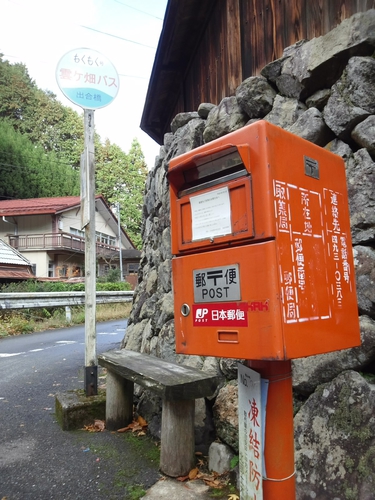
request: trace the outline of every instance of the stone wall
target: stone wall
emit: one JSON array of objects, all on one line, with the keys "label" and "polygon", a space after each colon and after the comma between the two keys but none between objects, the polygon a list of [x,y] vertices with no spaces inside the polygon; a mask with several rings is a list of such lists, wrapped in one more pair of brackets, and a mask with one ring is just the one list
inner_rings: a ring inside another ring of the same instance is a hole
[{"label": "stone wall", "polygon": [[[167,178],[168,162],[172,158],[242,127],[255,120],[264,119],[339,155],[345,160],[349,195],[362,345],[356,348],[293,361],[293,384],[295,400],[295,431],[297,499],[375,499],[375,175],[375,9],[352,16],[326,35],[310,41],[302,41],[285,49],[282,58],[267,65],[258,76],[248,78],[236,89],[236,95],[224,98],[218,106],[202,102],[197,111],[177,115],[171,125],[172,133],[166,135],[154,168],[148,176],[144,204],[142,235],[144,244],[137,288],[123,347],[153,355],[204,370],[212,370],[225,375],[227,382],[212,401],[198,401],[196,419],[197,445],[203,448],[216,436],[237,451],[238,443],[236,360],[177,355],[174,344],[173,299],[171,288],[171,261],[169,199]],[[151,432],[158,433],[160,421],[160,400],[140,391],[138,409],[149,421]]]}]

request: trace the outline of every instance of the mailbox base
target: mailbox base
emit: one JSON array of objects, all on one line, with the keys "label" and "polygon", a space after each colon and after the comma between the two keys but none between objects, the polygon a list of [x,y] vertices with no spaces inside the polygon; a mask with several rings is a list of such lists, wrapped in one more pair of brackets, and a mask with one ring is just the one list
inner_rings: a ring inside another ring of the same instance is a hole
[{"label": "mailbox base", "polygon": [[294,447],[293,406],[291,361],[268,361],[248,360],[247,365],[252,369],[260,373],[261,377],[269,381],[266,417],[265,440],[265,464],[267,477],[263,477],[263,494],[265,500],[281,499],[286,500],[295,500],[295,480]]}]

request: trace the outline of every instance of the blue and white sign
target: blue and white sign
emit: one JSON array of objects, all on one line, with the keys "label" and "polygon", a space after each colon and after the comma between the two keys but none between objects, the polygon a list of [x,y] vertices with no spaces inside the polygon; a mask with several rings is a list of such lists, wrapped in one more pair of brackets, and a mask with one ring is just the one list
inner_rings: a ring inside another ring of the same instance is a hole
[{"label": "blue and white sign", "polygon": [[66,53],[60,60],[56,69],[56,79],[59,86],[64,95],[71,101],[84,109],[90,109],[95,110],[109,105],[117,95],[119,88],[119,76],[113,64],[104,56],[97,51],[86,48],[79,48]]}]

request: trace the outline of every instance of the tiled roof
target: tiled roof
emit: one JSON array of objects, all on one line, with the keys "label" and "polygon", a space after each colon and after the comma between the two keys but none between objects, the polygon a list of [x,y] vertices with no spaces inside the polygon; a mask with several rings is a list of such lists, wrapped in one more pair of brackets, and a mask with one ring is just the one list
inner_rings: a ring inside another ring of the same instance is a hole
[{"label": "tiled roof", "polygon": [[24,268],[20,267],[19,269],[15,268],[4,268],[0,266],[0,278],[3,279],[27,279],[34,278],[35,280],[35,276],[32,274],[30,269],[25,267]]},{"label": "tiled roof", "polygon": [[65,197],[38,198],[28,199],[6,200],[0,200],[0,216],[14,216],[25,215],[48,214],[53,214],[70,208],[80,204],[80,196],[67,196]]}]

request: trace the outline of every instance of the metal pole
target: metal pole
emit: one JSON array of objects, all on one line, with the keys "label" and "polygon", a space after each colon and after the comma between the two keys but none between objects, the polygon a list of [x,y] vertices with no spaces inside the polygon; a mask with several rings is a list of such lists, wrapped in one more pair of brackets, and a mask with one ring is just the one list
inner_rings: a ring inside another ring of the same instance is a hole
[{"label": "metal pole", "polygon": [[81,178],[82,225],[85,229],[85,379],[84,383],[87,396],[92,396],[97,394],[97,387],[98,383],[97,370],[96,335],[96,243],[95,220],[95,160],[94,137],[94,111],[85,109],[84,112],[84,118],[85,150],[83,163],[85,168]]},{"label": "metal pole", "polygon": [[123,270],[122,255],[121,238],[121,234],[120,215],[120,205],[118,201],[117,203],[117,208],[118,228],[118,232],[119,246],[119,250],[120,270],[120,281],[123,281]]},{"label": "metal pole", "polygon": [[265,361],[247,360],[247,366],[261,374],[262,378],[269,380],[267,404],[265,436],[265,467],[267,476],[263,478],[263,495],[265,500],[281,499],[286,500],[295,500],[296,496],[295,491],[294,437],[293,414],[292,377],[291,361]]}]

